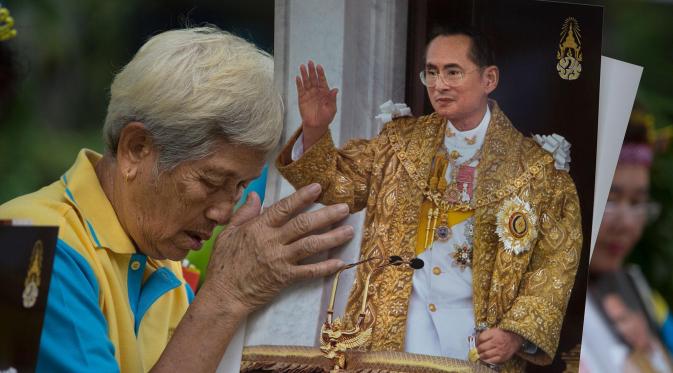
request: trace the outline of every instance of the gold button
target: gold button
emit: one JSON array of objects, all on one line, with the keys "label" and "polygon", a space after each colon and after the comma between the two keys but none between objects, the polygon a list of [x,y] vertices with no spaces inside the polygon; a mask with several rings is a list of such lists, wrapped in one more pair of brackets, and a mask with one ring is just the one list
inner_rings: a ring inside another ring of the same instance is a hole
[{"label": "gold button", "polygon": [[436,311],[436,307],[435,305],[431,303],[430,305],[429,303],[429,309],[431,312],[435,312]]},{"label": "gold button", "polygon": [[435,266],[432,271],[434,275],[440,275],[442,272],[440,268],[436,266]]},{"label": "gold button", "polygon": [[134,271],[139,269],[141,265],[139,261],[133,261],[131,264],[131,269],[134,270]]}]

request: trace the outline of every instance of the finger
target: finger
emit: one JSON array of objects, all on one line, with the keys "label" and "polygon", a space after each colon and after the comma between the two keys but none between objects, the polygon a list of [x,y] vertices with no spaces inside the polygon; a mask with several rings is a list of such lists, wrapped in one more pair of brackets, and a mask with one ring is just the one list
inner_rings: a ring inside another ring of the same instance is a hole
[{"label": "finger", "polygon": [[487,341],[489,342],[480,343],[482,344],[477,345],[477,350],[480,355],[483,353],[489,352],[490,351],[496,349],[496,345],[491,341]]},{"label": "finger", "polygon": [[320,194],[321,190],[320,184],[314,183],[300,189],[274,204],[266,211],[262,213],[268,225],[275,227],[281,226],[291,219],[295,214],[309,206],[317,199]]},{"label": "finger", "polygon": [[322,88],[329,90],[329,86],[326,77],[324,69],[319,63],[317,66],[317,73],[319,81],[319,86]]},{"label": "finger", "polygon": [[483,343],[493,338],[493,332],[488,329],[479,333],[479,334],[477,338],[477,344]]},{"label": "finger", "polygon": [[247,197],[245,204],[238,208],[237,212],[231,217],[229,225],[232,226],[239,226],[243,224],[256,216],[260,215],[261,209],[261,204],[260,197],[254,192],[250,192]]},{"label": "finger", "polygon": [[499,353],[490,353],[483,357],[482,358],[480,354],[480,360],[490,364],[500,364],[504,362],[505,361],[504,356],[503,356]]},{"label": "finger", "polygon": [[302,97],[304,94],[305,93],[303,85],[300,77],[298,76],[296,76],[296,81],[297,93],[298,97]]},{"label": "finger", "polygon": [[330,91],[330,96],[329,94],[330,100],[334,103],[336,103],[336,99],[338,94],[338,90],[339,89],[335,88]]},{"label": "finger", "polygon": [[324,277],[333,274],[345,265],[344,262],[338,259],[331,259],[313,264],[311,264],[296,266],[294,270],[294,279],[298,281],[301,280],[311,279]]},{"label": "finger", "polygon": [[311,86],[308,73],[305,65],[301,64],[303,65],[300,65],[300,74],[302,79],[302,83],[305,90],[307,90],[311,88]]},{"label": "finger", "polygon": [[300,214],[284,224],[281,230],[279,238],[281,243],[285,244],[289,244],[319,229],[325,228],[344,219],[348,215],[349,211],[348,205],[344,204],[338,204],[334,205],[326,206],[315,211],[307,212]]},{"label": "finger", "polygon": [[319,235],[312,235],[295,242],[288,247],[287,253],[289,256],[289,261],[295,263],[301,260],[321,252],[341,245],[349,241],[354,235],[353,227],[349,226],[343,226]]},{"label": "finger", "polygon": [[311,82],[311,86],[314,87],[319,87],[319,80],[317,74],[315,64],[310,59],[308,63],[308,67],[309,81]]},{"label": "finger", "polygon": [[494,353],[489,351],[489,352],[484,351],[482,352],[478,352],[479,355],[479,359],[483,361],[486,361],[493,358],[495,355]]},{"label": "finger", "polygon": [[494,344],[489,344],[484,347],[480,350],[479,348],[477,349],[481,360],[486,361],[490,363],[498,363],[501,361],[494,361],[494,359],[499,360],[497,359],[502,359],[503,355],[503,351]]}]

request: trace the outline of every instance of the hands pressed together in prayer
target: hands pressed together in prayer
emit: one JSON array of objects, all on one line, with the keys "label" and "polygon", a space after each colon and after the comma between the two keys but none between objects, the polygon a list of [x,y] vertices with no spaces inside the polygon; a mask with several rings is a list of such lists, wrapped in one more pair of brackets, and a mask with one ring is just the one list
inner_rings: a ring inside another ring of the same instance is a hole
[{"label": "hands pressed together in prayer", "polygon": [[326,228],[342,220],[350,213],[347,204],[338,204],[325,207],[315,211],[300,213],[314,202],[321,192],[320,184],[311,184],[275,204],[260,214],[260,200],[255,194],[251,194],[247,201],[232,218],[230,223],[217,239],[212,257],[208,269],[206,284],[216,287],[224,300],[229,303],[233,302],[245,311],[249,312],[268,302],[283,289],[297,281],[321,277],[334,273],[345,264],[340,259],[330,259],[317,263],[301,265],[300,261],[313,255],[345,243],[353,237],[354,231],[352,226],[342,226],[321,234],[311,234],[315,231]]},{"label": "hands pressed together in prayer", "polygon": [[[331,259],[309,264],[300,264],[302,260],[345,243],[353,237],[354,232],[352,226],[343,226],[318,234],[314,232],[327,228],[343,219],[350,213],[347,204],[330,205],[312,212],[301,212],[317,199],[321,192],[320,184],[310,184],[261,212],[260,198],[252,192],[245,203],[234,215],[225,229],[218,237],[214,246],[204,283],[174,334],[160,361],[154,366],[153,371],[214,371],[229,342],[241,321],[250,313],[273,298],[283,289],[299,281],[327,276],[335,272],[345,264],[341,260]],[[194,335],[209,343],[194,344]]]},{"label": "hands pressed together in prayer", "polygon": [[524,338],[515,333],[505,330],[497,328],[491,328],[480,332],[477,338],[477,349],[480,360],[490,364],[501,364],[511,359],[514,355],[521,347],[524,341]]}]

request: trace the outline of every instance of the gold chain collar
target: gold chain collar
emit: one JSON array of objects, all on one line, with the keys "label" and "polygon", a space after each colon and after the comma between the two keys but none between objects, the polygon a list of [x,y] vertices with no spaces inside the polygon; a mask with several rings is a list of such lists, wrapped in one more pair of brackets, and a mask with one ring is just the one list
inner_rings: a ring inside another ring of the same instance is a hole
[{"label": "gold chain collar", "polygon": [[485,206],[502,199],[514,193],[529,182],[533,178],[543,170],[544,166],[554,161],[553,157],[547,153],[541,159],[529,166],[527,170],[511,182],[495,192],[470,203],[451,203],[443,199],[441,194],[431,189],[424,177],[420,174],[418,169],[414,163],[410,160],[408,155],[401,145],[397,128],[391,126],[389,135],[388,135],[391,145],[395,151],[396,155],[411,178],[424,195],[427,198],[444,211],[454,211],[465,212],[474,210]]}]

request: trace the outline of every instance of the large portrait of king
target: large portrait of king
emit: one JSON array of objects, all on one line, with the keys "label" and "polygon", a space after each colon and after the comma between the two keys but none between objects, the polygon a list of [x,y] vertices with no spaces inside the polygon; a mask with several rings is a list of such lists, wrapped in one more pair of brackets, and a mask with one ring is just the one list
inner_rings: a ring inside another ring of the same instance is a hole
[{"label": "large portrait of king", "polygon": [[595,183],[601,48],[602,8],[535,1],[419,1],[277,2],[275,57],[277,75],[287,97],[287,130],[266,194],[271,202],[306,184],[321,183],[320,204],[346,203],[353,215],[344,222],[356,228],[354,242],[331,255],[351,264],[335,278],[294,287],[248,320],[241,371],[485,371],[518,372],[539,370],[560,372],[578,367]]}]

